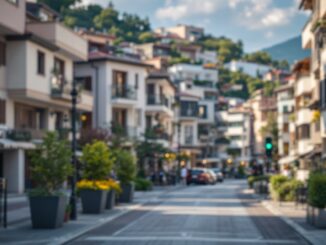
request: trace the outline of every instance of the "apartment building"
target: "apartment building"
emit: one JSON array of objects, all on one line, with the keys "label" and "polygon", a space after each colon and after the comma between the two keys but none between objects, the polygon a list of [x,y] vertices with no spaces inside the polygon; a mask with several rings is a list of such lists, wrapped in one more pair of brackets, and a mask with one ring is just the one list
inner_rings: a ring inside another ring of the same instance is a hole
[{"label": "apartment building", "polygon": [[174,109],[175,103],[176,87],[171,81],[168,73],[154,70],[152,70],[148,75],[146,82],[146,96],[145,123],[147,138],[156,142],[162,145],[166,148],[171,149],[174,145],[174,150],[176,150],[176,145],[173,141],[175,112]]},{"label": "apartment building", "polygon": [[190,41],[195,41],[204,36],[204,29],[202,28],[189,25],[187,25],[179,24],[179,25],[171,27],[165,28],[158,28],[154,30],[155,33],[162,34],[166,34],[168,33],[177,35],[183,39]]},{"label": "apartment building", "polygon": [[233,72],[242,72],[253,77],[262,77],[271,70],[271,67],[267,65],[262,65],[260,64],[243,61],[236,61],[234,60],[224,65],[225,68],[228,69]]},{"label": "apartment building", "polygon": [[[186,116],[188,111],[192,120],[183,120],[188,129],[180,132],[186,137],[185,131],[186,132],[190,131],[189,121],[192,121],[191,127],[196,127],[196,142],[195,146],[197,147],[197,163],[203,163],[213,165],[218,162],[217,148],[215,144],[217,131],[216,130],[216,123],[215,110],[217,102],[218,90],[217,91],[218,73],[216,69],[209,69],[199,65],[177,64],[169,68],[169,72],[172,80],[177,84],[181,95],[180,101],[181,105],[181,112],[180,119]],[[196,115],[194,118],[194,112]]]},{"label": "apartment building", "polygon": [[145,113],[146,97],[143,92],[146,91],[146,85],[147,69],[151,67],[139,60],[121,57],[117,57],[100,51],[94,51],[89,54],[89,58],[87,62],[79,62],[76,66],[76,77],[92,80],[94,85],[94,105],[93,126],[99,128],[110,129],[113,134],[119,135],[129,139],[142,138],[145,132]]},{"label": "apartment building", "polygon": [[[25,150],[35,148],[34,143],[41,141],[46,131],[58,131],[63,136],[71,124],[70,119],[71,98],[70,93],[73,79],[74,61],[86,60],[87,54],[87,42],[82,38],[58,22],[58,14],[45,5],[36,3],[32,1],[5,1],[1,6],[1,25],[5,31],[2,39],[0,76],[1,122],[2,136],[0,146],[1,175],[8,179],[8,191],[22,193],[25,189],[30,187],[28,168],[28,158]],[[93,98],[92,91],[82,90],[79,94],[78,112],[84,120],[78,120],[78,127],[88,127],[90,118],[93,107]]]},{"label": "apartment building", "polygon": [[288,84],[280,87],[275,91],[277,100],[277,113],[278,137],[278,153],[280,158],[279,161],[279,167],[281,172],[288,170],[290,166],[296,159],[296,152],[295,129],[295,107],[294,88],[293,79]]},{"label": "apartment building", "polygon": [[[247,102],[248,107],[250,107],[252,111],[253,119],[254,148],[254,155],[259,163],[264,163],[265,150],[264,145],[265,140],[261,131],[261,129],[267,125],[268,118],[271,116],[276,117],[277,108],[276,103],[276,99],[274,96],[270,97],[265,96],[263,90],[257,90]],[[274,143],[277,144],[277,142]]]},{"label": "apartment building", "polygon": [[250,109],[247,109],[245,105],[241,105],[241,106],[228,109],[225,120],[227,122],[225,126],[226,126],[225,137],[228,139],[229,143],[226,150],[228,155],[228,159],[232,159],[233,162],[238,165],[242,163],[248,164],[251,160],[253,155],[252,154],[253,147],[252,130],[252,115]]},{"label": "apartment building", "polygon": [[147,43],[143,44],[135,45],[134,44],[133,49],[136,51],[142,56],[144,60],[151,59],[158,57],[165,57],[165,58],[169,57],[172,49],[170,44],[160,43]]},{"label": "apartment building", "polygon": [[321,123],[320,128],[320,134],[313,136],[315,152],[313,155],[318,156],[318,151],[319,140],[317,136],[321,135],[321,160],[318,158],[310,163],[310,168],[318,168],[325,162],[326,152],[326,101],[326,65],[325,32],[326,6],[326,2],[322,0],[302,0],[300,6],[301,9],[311,12],[311,16],[302,30],[302,48],[311,50],[310,65],[310,83],[313,84],[312,96],[310,100],[310,108],[313,109],[313,119],[317,124],[318,118],[318,114],[321,114],[320,119]]}]

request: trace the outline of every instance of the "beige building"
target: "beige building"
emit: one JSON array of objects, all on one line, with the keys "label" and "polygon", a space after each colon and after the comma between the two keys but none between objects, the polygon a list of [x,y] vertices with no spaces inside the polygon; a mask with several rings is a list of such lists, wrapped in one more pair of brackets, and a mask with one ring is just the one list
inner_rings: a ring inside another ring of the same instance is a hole
[{"label": "beige building", "polygon": [[[58,22],[56,13],[44,5],[31,2],[19,1],[2,1],[1,6],[1,25],[3,30],[0,45],[0,126],[1,130],[0,149],[0,159],[1,175],[8,179],[8,191],[21,193],[30,186],[28,171],[28,160],[25,150],[34,148],[34,142],[41,141],[46,131],[57,131],[61,133],[66,132],[70,125],[70,118],[71,98],[70,93],[73,79],[74,61],[86,60],[87,56],[87,44],[85,40]],[[92,90],[81,90],[79,96],[78,111],[86,121],[79,121],[77,127],[83,127],[90,126],[90,117],[93,107],[93,99]],[[85,81],[80,81],[84,85]]]},{"label": "beige building", "polygon": [[203,28],[187,25],[186,25],[181,24],[173,27],[163,28],[159,28],[155,30],[156,33],[161,34],[170,33],[178,35],[180,37],[189,41],[195,41],[204,36],[204,30]]}]

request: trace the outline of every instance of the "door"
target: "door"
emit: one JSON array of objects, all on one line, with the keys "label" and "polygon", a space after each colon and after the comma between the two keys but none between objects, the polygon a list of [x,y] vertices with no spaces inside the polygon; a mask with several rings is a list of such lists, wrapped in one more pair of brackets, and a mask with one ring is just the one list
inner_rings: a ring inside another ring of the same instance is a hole
[{"label": "door", "polygon": [[155,104],[155,88],[154,84],[147,84],[147,101],[149,105],[151,105]]}]

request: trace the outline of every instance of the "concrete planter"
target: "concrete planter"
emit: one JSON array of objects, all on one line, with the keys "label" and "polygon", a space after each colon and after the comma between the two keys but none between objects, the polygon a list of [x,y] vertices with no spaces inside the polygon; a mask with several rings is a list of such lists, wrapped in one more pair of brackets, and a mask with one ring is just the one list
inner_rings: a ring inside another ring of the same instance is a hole
[{"label": "concrete planter", "polygon": [[114,208],[116,199],[115,190],[110,190],[107,195],[106,208],[106,209],[110,209],[109,210]]},{"label": "concrete planter", "polygon": [[32,227],[38,229],[51,229],[58,228],[63,226],[66,207],[67,201],[67,196],[51,196],[45,197],[41,196],[29,197],[31,217],[32,223]]},{"label": "concrete planter", "polygon": [[307,208],[307,213],[306,217],[307,223],[308,223],[318,228],[322,229],[326,229],[326,210],[324,209],[316,208],[308,205]]},{"label": "concrete planter", "polygon": [[258,194],[268,194],[268,185],[266,181],[255,181],[253,185],[255,193]]},{"label": "concrete planter", "polygon": [[106,204],[107,196],[107,191],[99,190],[81,190],[80,193],[82,204],[83,213],[86,214],[98,214],[103,212],[105,208]]},{"label": "concrete planter", "polygon": [[134,188],[134,183],[129,183],[127,184],[121,184],[121,186],[122,192],[119,197],[119,201],[122,203],[131,203],[133,200],[134,192],[135,186]]}]

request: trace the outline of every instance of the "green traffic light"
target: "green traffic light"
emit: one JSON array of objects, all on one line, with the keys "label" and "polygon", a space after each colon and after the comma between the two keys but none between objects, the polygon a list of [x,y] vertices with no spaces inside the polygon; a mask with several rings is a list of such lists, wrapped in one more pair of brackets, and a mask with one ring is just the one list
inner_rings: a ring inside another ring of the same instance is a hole
[{"label": "green traffic light", "polygon": [[266,143],[265,146],[267,150],[271,150],[273,146],[272,143]]}]

